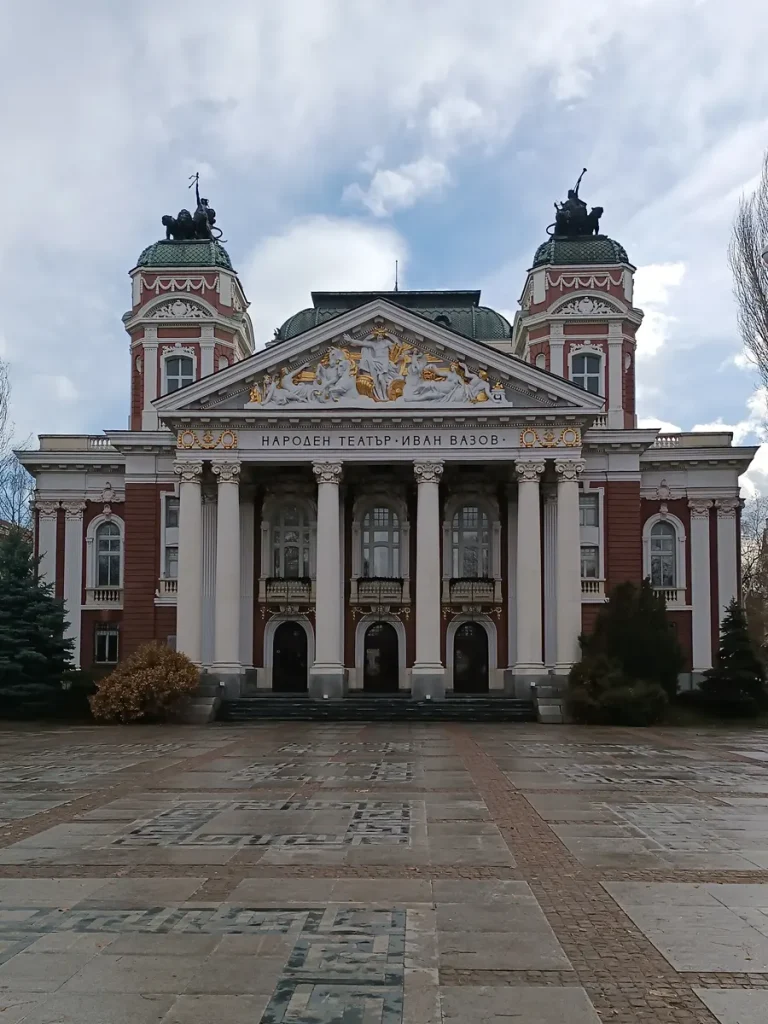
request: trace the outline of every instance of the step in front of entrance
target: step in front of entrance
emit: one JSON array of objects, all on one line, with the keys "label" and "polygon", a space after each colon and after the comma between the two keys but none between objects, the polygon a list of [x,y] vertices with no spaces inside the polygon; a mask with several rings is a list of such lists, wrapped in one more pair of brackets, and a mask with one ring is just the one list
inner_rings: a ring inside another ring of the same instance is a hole
[{"label": "step in front of entrance", "polygon": [[219,721],[239,722],[269,719],[310,721],[536,721],[536,712],[533,702],[507,697],[449,697],[439,701],[413,701],[408,696],[374,697],[349,696],[345,698],[316,700],[303,695],[268,695],[226,700],[221,703],[218,716]]}]

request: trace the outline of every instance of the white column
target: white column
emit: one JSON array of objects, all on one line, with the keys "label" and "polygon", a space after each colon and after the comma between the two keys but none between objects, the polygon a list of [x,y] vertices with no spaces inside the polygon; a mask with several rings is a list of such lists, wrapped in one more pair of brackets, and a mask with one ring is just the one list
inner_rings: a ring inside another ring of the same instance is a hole
[{"label": "white column", "polygon": [[197,665],[201,665],[202,603],[202,517],[201,486],[202,462],[185,462],[174,465],[175,473],[180,477],[178,590],[177,599],[177,650],[184,653]]},{"label": "white column", "polygon": [[543,507],[543,558],[544,622],[544,665],[553,667],[557,660],[557,546],[557,496],[553,493],[547,493],[544,498]]},{"label": "white column", "polygon": [[81,617],[83,576],[83,513],[86,507],[84,502],[61,502],[65,513],[64,566],[63,595],[68,623],[65,636],[75,641],[72,650],[72,659],[75,666],[79,668],[80,662]]},{"label": "white column", "polygon": [[583,460],[555,461],[555,470],[558,477],[557,496],[556,590],[557,596],[557,648],[556,671],[560,674],[566,674],[579,656],[578,638],[581,632],[581,583],[580,550],[579,497],[578,478],[585,465]]},{"label": "white column", "polygon": [[739,551],[737,521],[737,511],[740,505],[739,498],[715,500],[717,515],[717,541],[719,621],[722,621],[725,611],[732,600],[739,597],[738,582],[738,563]]},{"label": "white column", "polygon": [[545,467],[543,461],[523,461],[516,462],[518,481],[517,577],[517,639],[515,673],[543,673],[542,654],[542,585],[539,481]]},{"label": "white column", "polygon": [[218,673],[237,674],[240,670],[239,634],[240,616],[240,530],[239,463],[230,461],[224,463],[214,462],[211,468],[218,483],[216,546],[214,668]]},{"label": "white column", "polygon": [[694,672],[702,672],[712,667],[711,624],[710,526],[710,517],[709,512],[712,502],[708,500],[689,500],[690,518],[692,630],[692,656]]},{"label": "white column", "polygon": [[341,645],[341,622],[342,616],[341,583],[340,514],[340,498],[339,487],[342,471],[341,462],[313,462],[313,469],[318,485],[317,516],[315,625],[315,660],[310,673],[309,687],[310,695],[317,697],[344,695],[345,682]]},{"label": "white column", "polygon": [[37,548],[40,559],[38,573],[42,582],[55,587],[56,579],[56,565],[57,525],[59,502],[55,501],[37,501],[35,507],[38,511]]},{"label": "white column", "polygon": [[517,579],[516,567],[517,559],[517,504],[513,497],[513,488],[511,484],[507,484],[507,552],[508,556],[507,577],[508,665],[512,666],[516,663],[517,629],[516,595]]},{"label": "white column", "polygon": [[438,461],[419,461],[413,464],[417,485],[416,564],[415,593],[416,639],[415,660],[412,671],[412,695],[416,698],[442,698],[445,692],[445,671],[441,658],[441,593],[439,484],[443,470],[443,463]]},{"label": "white column", "polygon": [[201,599],[202,628],[201,635],[201,665],[205,667],[213,665],[214,657],[215,623],[216,532],[217,516],[217,494],[202,492],[202,515],[201,579],[202,594]]},{"label": "white column", "polygon": [[240,536],[241,555],[240,594],[240,662],[244,667],[253,665],[253,626],[254,604],[254,545],[255,523],[255,506],[253,494],[250,490],[241,495],[240,518],[241,529]]},{"label": "white column", "polygon": [[200,378],[208,376],[215,371],[214,359],[215,355],[215,342],[214,329],[212,325],[202,325],[201,335],[200,352]]},{"label": "white column", "polygon": [[623,429],[624,425],[623,398],[623,343],[621,323],[610,323],[608,330],[608,364],[607,368],[608,396],[607,423],[609,429]]},{"label": "white column", "polygon": [[550,358],[550,371],[558,376],[563,377],[567,377],[564,361],[564,328],[562,323],[550,324],[549,350]]}]

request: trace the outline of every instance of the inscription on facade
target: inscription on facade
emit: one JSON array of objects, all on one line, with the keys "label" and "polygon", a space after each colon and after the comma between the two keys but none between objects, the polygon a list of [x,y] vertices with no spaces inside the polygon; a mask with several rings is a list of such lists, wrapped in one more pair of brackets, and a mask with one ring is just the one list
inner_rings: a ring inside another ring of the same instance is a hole
[{"label": "inscription on facade", "polygon": [[580,431],[571,427],[558,427],[538,433],[530,429],[515,428],[423,429],[386,429],[345,431],[265,430],[242,432],[240,447],[258,451],[281,451],[322,450],[336,452],[373,451],[406,453],[426,450],[434,452],[467,451],[507,451],[536,447],[552,448],[557,447],[572,448],[581,444]]}]

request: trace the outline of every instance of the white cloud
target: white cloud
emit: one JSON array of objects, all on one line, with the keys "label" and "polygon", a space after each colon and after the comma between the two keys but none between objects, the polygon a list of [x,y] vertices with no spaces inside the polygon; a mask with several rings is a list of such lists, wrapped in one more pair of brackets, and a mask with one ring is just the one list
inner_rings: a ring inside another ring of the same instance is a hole
[{"label": "white cloud", "polygon": [[665,311],[670,301],[673,290],[680,286],[685,274],[686,266],[681,262],[672,263],[652,264],[638,267],[635,274],[634,295],[634,304],[644,310],[645,316],[637,337],[637,354],[640,359],[654,356],[665,343],[670,325],[675,318]]},{"label": "white cloud", "polygon": [[364,205],[377,217],[389,216],[397,210],[413,206],[422,197],[445,187],[451,181],[449,172],[445,164],[430,157],[424,156],[415,162],[402,165],[395,170],[380,169],[375,172],[366,190],[356,182],[344,188],[343,199],[349,202],[358,202]]},{"label": "white cloud", "polygon": [[249,311],[254,323],[257,348],[271,338],[274,330],[288,317],[311,304],[310,291],[315,290],[359,290],[392,289],[394,282],[395,260],[399,261],[401,279],[407,263],[407,244],[393,228],[343,218],[311,217],[293,222],[278,234],[266,238],[250,253],[241,274],[251,306]]},{"label": "white cloud", "polygon": [[638,417],[638,427],[642,429],[650,429],[657,428],[663,433],[679,433],[683,430],[680,426],[654,417]]}]

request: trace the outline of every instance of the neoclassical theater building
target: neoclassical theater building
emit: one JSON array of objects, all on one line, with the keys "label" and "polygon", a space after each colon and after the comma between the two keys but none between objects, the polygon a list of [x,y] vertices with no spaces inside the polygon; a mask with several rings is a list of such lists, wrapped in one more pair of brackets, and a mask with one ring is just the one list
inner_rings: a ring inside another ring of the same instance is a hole
[{"label": "neoclassical theater building", "polygon": [[644,313],[633,304],[633,267],[623,246],[569,215],[565,203],[552,233],[534,252],[513,324],[481,302],[480,291],[317,292],[268,339],[254,336],[243,287],[223,245],[210,237],[171,238],[148,245],[131,271],[130,309],[122,316],[131,352],[130,411],[127,429],[109,429],[97,436],[41,436],[39,450],[19,454],[35,480],[35,537],[43,574],[66,603],[77,663],[86,668],[110,666],[147,641],[161,640],[185,652],[226,695],[307,690],[311,697],[407,691],[415,698],[498,691],[527,696],[532,681],[562,679],[578,655],[578,640],[615,584],[647,577],[665,597],[670,621],[686,653],[688,679],[711,666],[723,609],[739,590],[739,479],[756,449],[733,446],[731,433],[663,434],[636,426],[635,348]]}]

